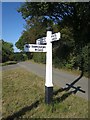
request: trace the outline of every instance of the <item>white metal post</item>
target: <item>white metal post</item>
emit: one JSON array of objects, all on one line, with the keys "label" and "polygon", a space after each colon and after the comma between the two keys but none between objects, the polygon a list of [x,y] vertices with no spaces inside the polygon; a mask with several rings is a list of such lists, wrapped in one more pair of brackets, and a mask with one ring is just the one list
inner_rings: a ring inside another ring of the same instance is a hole
[{"label": "white metal post", "polygon": [[52,32],[51,31],[47,31],[47,38],[46,36],[47,47],[46,60],[46,75],[45,88],[45,102],[48,104],[52,102],[53,93],[53,89],[52,76],[52,42],[51,44],[52,38],[51,39]]}]

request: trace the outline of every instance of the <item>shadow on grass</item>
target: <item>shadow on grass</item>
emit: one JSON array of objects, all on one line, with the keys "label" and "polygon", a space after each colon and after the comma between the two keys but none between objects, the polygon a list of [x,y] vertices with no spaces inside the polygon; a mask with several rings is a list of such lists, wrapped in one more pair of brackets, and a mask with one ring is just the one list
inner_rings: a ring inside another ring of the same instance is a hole
[{"label": "shadow on grass", "polygon": [[[80,88],[82,87],[79,86],[75,87],[74,84],[80,80],[83,76],[83,70],[78,78],[77,78],[70,84],[67,83],[66,85],[68,85],[64,88],[61,88],[56,91],[53,92],[53,95],[56,95],[60,92],[67,91],[69,91],[69,92],[68,92],[64,94],[60,97],[55,98],[53,101],[54,102],[62,102],[68,97],[72,94],[76,94],[78,91],[84,93],[86,92]],[[68,90],[72,89],[71,88],[75,89],[72,91],[70,91]]]},{"label": "shadow on grass", "polygon": [[61,88],[53,92],[53,95],[56,95],[60,92],[66,91],[68,89],[66,88]]},{"label": "shadow on grass", "polygon": [[33,103],[29,106],[27,106],[18,111],[19,112],[14,113],[6,118],[2,118],[2,120],[10,120],[19,119],[20,116],[24,115],[27,111],[31,111],[32,109],[37,107],[39,105],[39,101],[37,99],[37,101]]},{"label": "shadow on grass", "polygon": [[74,92],[72,91],[69,92],[64,94],[60,97],[55,97],[57,98],[53,99],[53,103],[56,102],[54,103],[61,102],[62,102],[67,98]]},{"label": "shadow on grass", "polygon": [[[53,99],[53,102],[62,102],[71,95],[74,94],[76,94],[79,88],[80,89],[80,87],[79,87],[78,86],[75,90],[71,91],[68,92],[64,94],[60,97],[55,97],[57,98]],[[86,92],[83,90],[81,90],[84,94]]]}]

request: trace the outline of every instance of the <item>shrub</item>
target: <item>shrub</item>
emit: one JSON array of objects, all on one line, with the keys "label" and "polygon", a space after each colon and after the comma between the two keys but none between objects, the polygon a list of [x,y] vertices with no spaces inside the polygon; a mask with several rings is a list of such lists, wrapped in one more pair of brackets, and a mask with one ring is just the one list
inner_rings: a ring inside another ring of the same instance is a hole
[{"label": "shrub", "polygon": [[15,53],[14,56],[15,61],[23,61],[28,60],[28,55],[27,57],[26,53],[21,52],[19,53]]},{"label": "shrub", "polygon": [[42,52],[38,53],[33,53],[33,58],[32,58],[35,62],[44,63],[45,65],[46,61],[46,53],[40,53]]},{"label": "shrub", "polygon": [[53,66],[56,68],[60,68],[64,67],[65,64],[65,60],[60,59],[62,60],[60,60],[57,56],[56,58],[53,58]]}]

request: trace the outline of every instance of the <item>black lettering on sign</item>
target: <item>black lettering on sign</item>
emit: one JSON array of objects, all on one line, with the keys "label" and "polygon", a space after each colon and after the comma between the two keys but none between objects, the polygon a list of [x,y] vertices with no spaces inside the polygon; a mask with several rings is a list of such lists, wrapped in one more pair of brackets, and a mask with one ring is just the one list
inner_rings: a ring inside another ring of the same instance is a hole
[{"label": "black lettering on sign", "polygon": [[38,49],[38,51],[43,51],[43,49]]},{"label": "black lettering on sign", "polygon": [[30,48],[30,46],[26,45],[26,48]]},{"label": "black lettering on sign", "polygon": [[39,49],[35,49],[35,51],[41,51],[42,53],[43,49],[41,48],[37,48]]},{"label": "black lettering on sign", "polygon": [[38,46],[32,46],[32,48],[38,48]]}]

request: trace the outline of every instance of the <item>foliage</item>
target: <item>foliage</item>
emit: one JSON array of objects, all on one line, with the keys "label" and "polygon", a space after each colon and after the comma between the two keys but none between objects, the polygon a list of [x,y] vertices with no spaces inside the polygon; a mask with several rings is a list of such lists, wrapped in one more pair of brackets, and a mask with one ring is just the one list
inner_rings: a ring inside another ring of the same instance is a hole
[{"label": "foliage", "polygon": [[46,61],[46,54],[44,53],[34,53],[33,55],[33,59],[35,62],[44,63],[45,65]]},{"label": "foliage", "polygon": [[2,63],[2,67],[3,66],[9,65],[16,64],[18,63],[16,61],[9,61]]},{"label": "foliage", "polygon": [[14,58],[14,53],[13,44],[8,42],[5,42],[3,39],[2,42],[2,62],[10,61],[11,59],[11,62]]},{"label": "foliage", "polygon": [[[30,43],[35,43],[35,40],[43,36],[46,36],[46,29],[49,25],[50,26],[53,28],[53,32],[61,32],[61,37],[60,41],[56,42],[53,43],[53,64],[58,67],[66,67],[70,69],[78,69],[83,70],[87,72],[88,70],[88,58],[87,60],[88,52],[87,47],[89,43],[90,39],[90,33],[89,35],[90,27],[90,12],[89,7],[90,9],[90,3],[80,3],[78,2],[74,3],[70,2],[65,3],[55,2],[38,2],[34,3],[30,2],[25,2],[18,10],[18,12],[20,12],[22,16],[26,21],[27,25],[26,27],[26,31],[23,33],[21,37],[17,43],[18,44],[17,47],[21,49],[22,43],[24,46],[25,42]],[[33,56],[35,60],[36,61],[40,61],[42,58],[37,57],[38,54],[35,54]],[[26,32],[27,34],[28,33],[26,36],[25,35]],[[82,61],[83,59],[83,63],[82,65]]]},{"label": "foliage", "polygon": [[22,52],[16,52],[18,53],[14,53],[14,60],[17,61],[23,61],[28,60],[28,58],[27,54],[26,54]]},{"label": "foliage", "polygon": [[83,61],[86,61],[83,63],[83,67],[84,71],[88,72],[89,70],[89,62],[88,64],[89,60],[89,48],[90,47],[86,46],[84,48],[83,46],[82,53]]},{"label": "foliage", "polygon": [[37,23],[36,26],[31,27],[33,28],[29,28],[25,31],[24,31],[22,35],[16,43],[16,47],[21,50],[23,51],[24,50],[24,46],[25,44],[36,43],[36,39],[41,38],[39,37],[45,36],[45,33],[46,31],[44,26],[41,25],[43,24]]},{"label": "foliage", "polygon": [[40,22],[41,20],[41,22],[47,19],[52,19],[53,21],[57,21],[58,23],[58,20],[63,19],[63,17],[72,15],[72,6],[70,5],[67,4],[69,3],[61,3],[55,2],[57,3],[45,2],[44,3],[40,2],[34,3],[30,2],[30,3],[27,2],[19,8],[18,11],[19,12],[20,12],[25,20],[26,18],[28,22],[28,18],[31,22],[32,23],[33,23],[32,20],[37,18],[37,16]]},{"label": "foliage", "polygon": [[55,68],[62,68],[64,65],[64,61],[60,60],[60,58],[56,57],[52,59],[54,60],[52,62]]},{"label": "foliage", "polygon": [[2,40],[0,40],[0,64],[2,61]]},{"label": "foliage", "polygon": [[23,50],[24,50],[24,46],[26,42],[28,39],[28,34],[25,30],[23,33],[23,35],[18,39],[20,40],[15,43],[17,44],[15,44],[18,49]]}]

